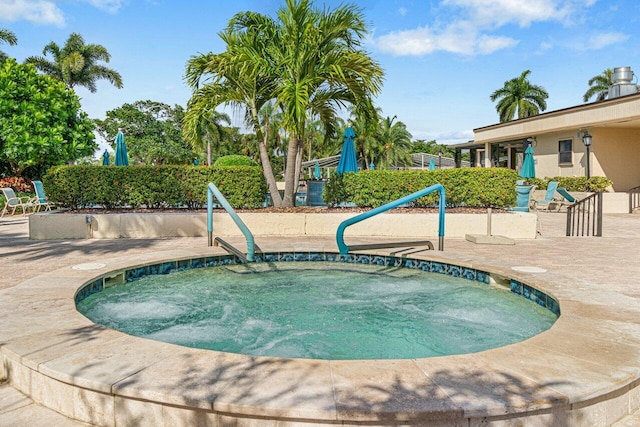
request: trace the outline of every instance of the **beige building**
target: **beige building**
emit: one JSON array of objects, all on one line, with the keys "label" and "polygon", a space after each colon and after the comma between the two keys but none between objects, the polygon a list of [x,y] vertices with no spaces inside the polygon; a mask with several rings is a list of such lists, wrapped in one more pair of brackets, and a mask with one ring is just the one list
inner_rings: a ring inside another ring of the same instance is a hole
[{"label": "beige building", "polygon": [[587,133],[592,136],[589,161],[590,176],[605,176],[612,180],[614,192],[623,192],[640,185],[640,94],[636,93],[629,95],[613,97],[610,89],[610,99],[545,113],[535,116],[474,129],[474,140],[468,143],[457,145],[458,150],[470,150],[471,166],[484,167],[508,167],[519,171],[522,164],[524,149],[529,142],[533,147],[537,177],[576,176],[586,176],[587,159],[583,136]]}]

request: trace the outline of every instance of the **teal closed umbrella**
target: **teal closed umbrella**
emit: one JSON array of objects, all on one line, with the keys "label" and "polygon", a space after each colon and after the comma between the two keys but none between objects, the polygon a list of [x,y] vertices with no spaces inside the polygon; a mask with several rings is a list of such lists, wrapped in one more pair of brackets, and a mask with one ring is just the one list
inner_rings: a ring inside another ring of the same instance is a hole
[{"label": "teal closed umbrella", "polygon": [[530,144],[525,150],[523,164],[519,176],[523,178],[535,178],[535,168],[533,156],[534,151]]},{"label": "teal closed umbrella", "polygon": [[117,166],[129,166],[129,161],[127,151],[127,147],[126,147],[124,134],[119,130],[116,137],[116,147],[114,163]]},{"label": "teal closed umbrella", "polygon": [[109,166],[110,164],[110,160],[108,150],[107,152],[106,148],[102,156],[103,158],[102,166]]},{"label": "teal closed umbrella", "polygon": [[354,142],[356,135],[352,128],[348,126],[344,133],[344,140],[342,148],[341,155],[336,172],[337,174],[341,175],[347,172],[357,172],[358,168],[355,150],[355,142]]},{"label": "teal closed umbrella", "polygon": [[319,163],[317,161],[315,164],[314,171],[313,175],[314,179],[318,180],[321,179],[322,176]]},{"label": "teal closed umbrella", "polygon": [[434,157],[431,157],[429,163],[428,170],[432,171],[436,169],[436,167]]}]

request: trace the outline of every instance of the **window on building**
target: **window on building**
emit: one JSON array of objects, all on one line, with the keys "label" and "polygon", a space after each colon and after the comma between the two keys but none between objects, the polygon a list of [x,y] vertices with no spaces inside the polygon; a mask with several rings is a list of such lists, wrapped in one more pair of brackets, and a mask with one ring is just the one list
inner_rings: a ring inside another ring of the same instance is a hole
[{"label": "window on building", "polygon": [[564,140],[560,140],[559,143],[558,153],[559,153],[558,159],[559,165],[572,165],[572,153],[573,155],[572,146],[572,139],[566,139]]}]

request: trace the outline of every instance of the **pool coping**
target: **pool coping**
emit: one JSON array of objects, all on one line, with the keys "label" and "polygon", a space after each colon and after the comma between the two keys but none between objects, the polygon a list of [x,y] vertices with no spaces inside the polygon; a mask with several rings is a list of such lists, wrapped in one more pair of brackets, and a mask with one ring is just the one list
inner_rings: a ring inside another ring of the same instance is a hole
[{"label": "pool coping", "polygon": [[[588,425],[607,425],[640,406],[640,337],[638,323],[640,307],[633,299],[611,293],[615,307],[598,306],[588,287],[568,286],[555,275],[530,273],[481,265],[439,252],[412,254],[412,258],[437,261],[486,271],[523,282],[556,298],[563,313],[551,329],[520,343],[472,354],[410,360],[334,361],[256,357],[194,349],[134,337],[93,324],[75,310],[74,296],[81,285],[111,270],[113,277],[132,267],[174,260],[226,254],[219,248],[194,248],[101,260],[105,266],[87,270],[61,269],[32,278],[0,293],[6,308],[0,314],[3,336],[0,346],[0,376],[8,377],[12,385],[36,401],[71,418],[100,425],[125,425],[132,419],[156,420],[161,424],[233,420],[241,425],[270,420],[303,424],[367,423],[372,425],[411,424],[448,420],[465,425],[483,420],[506,420],[525,417],[533,421],[598,419]],[[309,245],[291,245],[282,251],[310,252]],[[371,254],[390,255],[383,251],[367,251]],[[624,321],[630,317],[637,323]]]}]

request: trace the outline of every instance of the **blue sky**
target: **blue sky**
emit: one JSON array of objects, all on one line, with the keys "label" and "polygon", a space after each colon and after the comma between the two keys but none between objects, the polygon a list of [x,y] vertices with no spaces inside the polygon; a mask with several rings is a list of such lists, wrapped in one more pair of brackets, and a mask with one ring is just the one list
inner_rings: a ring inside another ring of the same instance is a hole
[{"label": "blue sky", "polygon": [[[640,2],[633,0],[358,0],[351,2],[362,8],[372,30],[365,47],[385,70],[385,85],[376,102],[386,116],[395,116],[406,124],[415,139],[435,139],[441,143],[465,142],[473,137],[472,129],[498,122],[498,116],[488,96],[507,81],[530,68],[530,82],[544,87],[549,94],[547,112],[580,104],[589,79],[607,68],[630,66],[639,73],[640,35]],[[199,53],[224,51],[224,46],[217,34],[236,12],[248,10],[273,15],[285,0],[0,0],[0,27],[13,31],[19,37],[17,46],[0,45],[0,49],[19,60],[32,55],[41,55],[43,47],[52,40],[62,46],[71,32],[81,33],[86,42],[104,45],[112,56],[109,66],[121,72],[125,88],[117,89],[106,82],[99,83],[96,94],[77,88],[84,109],[90,117],[103,118],[106,112],[124,104],[146,99],[185,106],[191,94],[182,79],[187,59]],[[336,0],[315,0],[316,6],[334,8],[343,2]],[[237,113],[234,124],[241,125],[241,116]]]}]

